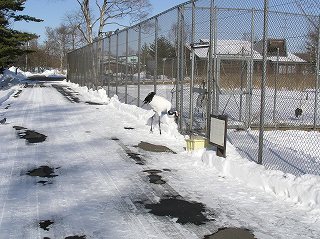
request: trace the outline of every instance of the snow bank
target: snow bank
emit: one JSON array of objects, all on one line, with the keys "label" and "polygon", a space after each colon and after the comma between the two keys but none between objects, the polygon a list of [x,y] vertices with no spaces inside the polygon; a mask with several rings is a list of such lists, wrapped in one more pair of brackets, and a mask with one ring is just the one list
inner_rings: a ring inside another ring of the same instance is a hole
[{"label": "snow bank", "polygon": [[247,160],[239,155],[234,147],[229,143],[227,146],[229,151],[226,158],[217,157],[215,152],[211,151],[204,151],[200,159],[201,164],[203,164],[207,167],[215,168],[222,176],[226,176],[234,178],[252,187],[261,189],[283,199],[295,202],[311,209],[315,209],[320,210],[320,177],[313,175],[305,175],[298,177],[290,174],[286,174],[277,170],[268,170],[263,166]]},{"label": "snow bank", "polygon": [[[2,77],[1,78],[2,81],[11,80],[11,81],[16,80],[22,80],[26,79],[26,73],[15,67],[10,67],[9,69],[5,69]],[[16,73],[17,71],[17,75]]]},{"label": "snow bank", "polygon": [[59,70],[53,69],[55,70],[46,70],[42,73],[41,74],[41,75],[45,75],[47,77],[64,77],[65,75],[66,74],[61,74]]},{"label": "snow bank", "polygon": [[[125,114],[127,114],[141,122],[145,122],[145,124],[150,125],[151,123],[150,119],[154,114],[154,110],[146,110],[140,107],[123,103],[120,102],[117,95],[114,95],[111,99],[107,96],[107,92],[102,88],[97,90],[89,89],[86,86],[82,87],[75,83],[68,82],[69,85],[75,90],[80,93],[80,98],[81,96],[83,101],[91,101],[99,103],[107,104],[112,107],[120,111]],[[183,137],[178,131],[178,127],[173,118],[168,117],[166,114],[161,117],[161,130],[164,135],[183,139]],[[158,119],[159,118],[155,117],[154,124],[154,129],[158,129]]]},{"label": "snow bank", "polygon": [[[222,176],[226,176],[234,178],[252,187],[261,189],[283,199],[295,202],[312,209],[316,209],[320,210],[320,176],[310,175],[305,175],[298,177],[275,170],[268,170],[263,166],[255,163],[244,158],[243,159],[232,144],[228,143],[228,147],[227,158],[218,157],[214,151],[204,150],[200,150],[192,152],[192,158],[199,159],[195,165],[201,167],[201,166],[210,167],[218,171]],[[93,90],[72,83],[68,83],[74,88],[87,100],[91,100],[97,102],[106,102],[110,106],[140,121],[150,125],[150,119],[154,113],[152,110],[146,110],[136,106],[121,103],[116,95],[108,99],[105,89]],[[161,118],[161,125],[163,134],[167,136],[172,136],[183,140],[183,136],[178,132],[177,125],[172,118],[165,115]],[[157,128],[157,122],[154,127]]]},{"label": "snow bank", "polygon": [[[111,99],[109,104],[123,113],[128,114],[133,117],[137,119],[139,121],[144,122],[148,125],[151,125],[151,118],[154,114],[154,110],[146,110],[142,108],[132,105],[125,104],[120,102],[116,94]],[[163,115],[161,118],[161,130],[163,135],[176,138],[180,138],[183,139],[183,137],[178,131],[178,127],[173,118],[168,117],[167,115]],[[158,129],[158,118],[159,117],[155,116],[153,124],[153,129]]]}]

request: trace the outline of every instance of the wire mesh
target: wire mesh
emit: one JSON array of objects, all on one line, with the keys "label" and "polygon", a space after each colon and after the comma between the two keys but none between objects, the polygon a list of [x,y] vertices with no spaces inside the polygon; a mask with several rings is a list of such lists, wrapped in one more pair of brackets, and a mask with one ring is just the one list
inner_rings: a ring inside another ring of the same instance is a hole
[{"label": "wire mesh", "polygon": [[[187,2],[129,28],[118,31],[107,37],[68,54],[68,79],[81,85],[92,88],[105,87],[109,98],[116,94],[121,102],[141,106],[143,100],[149,92],[154,91],[170,100],[173,106],[180,113],[179,128],[181,132],[207,135],[210,113],[228,115],[228,139],[242,155],[258,163],[259,152],[263,152],[263,164],[270,169],[278,169],[298,175],[310,173],[320,175],[320,151],[317,145],[319,141],[319,63],[319,18],[320,6],[316,1],[306,0],[269,0],[268,11],[264,11],[264,0],[248,0],[235,3],[233,0],[200,0]],[[265,43],[267,47],[267,65],[263,67],[263,47]],[[264,128],[263,145],[259,147],[259,131]],[[263,73],[267,76],[265,90],[260,87]],[[265,97],[264,111],[260,110],[263,90]],[[268,30],[263,27],[265,13],[268,18]],[[268,32],[266,42],[261,41],[265,32]],[[265,124],[259,123],[262,115]],[[301,145],[301,149],[296,149],[297,145]]]}]

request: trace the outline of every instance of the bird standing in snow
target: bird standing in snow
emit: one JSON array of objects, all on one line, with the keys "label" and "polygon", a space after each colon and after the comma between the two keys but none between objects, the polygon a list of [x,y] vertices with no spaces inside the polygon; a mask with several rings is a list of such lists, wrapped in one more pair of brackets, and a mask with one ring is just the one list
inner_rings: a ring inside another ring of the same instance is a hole
[{"label": "bird standing in snow", "polygon": [[0,120],[0,124],[5,124],[6,122],[6,118],[2,118],[4,119]]},{"label": "bird standing in snow", "polygon": [[162,114],[166,114],[169,116],[174,116],[176,121],[178,116],[178,112],[171,109],[172,105],[170,101],[169,101],[163,97],[156,95],[155,92],[150,92],[146,97],[143,102],[143,103],[142,107],[145,104],[149,104],[155,113],[152,117],[151,120],[151,127],[150,131],[152,132],[153,131],[152,127],[155,114],[158,114],[159,118],[159,129],[161,135],[161,123],[160,118]]}]

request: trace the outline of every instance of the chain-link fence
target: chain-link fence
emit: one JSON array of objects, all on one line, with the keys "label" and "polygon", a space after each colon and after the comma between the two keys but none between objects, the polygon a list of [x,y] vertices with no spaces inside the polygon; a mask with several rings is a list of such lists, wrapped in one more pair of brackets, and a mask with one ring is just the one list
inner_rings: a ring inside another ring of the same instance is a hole
[{"label": "chain-link fence", "polygon": [[139,106],[147,94],[152,91],[169,99],[180,113],[179,126],[182,133],[194,133],[208,136],[208,123],[210,114],[228,115],[228,139],[238,149],[241,154],[272,169],[278,169],[298,175],[307,174],[320,174],[319,121],[319,26],[320,3],[312,0],[279,0],[248,0],[235,2],[230,0],[199,0],[187,2],[131,27],[116,32],[102,39],[68,54],[68,80],[92,88],[104,87],[111,98],[115,93],[122,102]]}]

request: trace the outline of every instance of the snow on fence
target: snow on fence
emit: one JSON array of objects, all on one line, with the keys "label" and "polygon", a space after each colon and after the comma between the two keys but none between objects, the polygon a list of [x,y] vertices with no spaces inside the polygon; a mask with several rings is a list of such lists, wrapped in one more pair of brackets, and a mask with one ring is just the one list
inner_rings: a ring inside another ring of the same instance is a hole
[{"label": "snow on fence", "polygon": [[[298,175],[307,174],[320,174],[319,125],[319,50],[319,15],[318,5],[308,6],[301,2],[292,3],[285,0],[256,1],[250,0],[240,2],[216,0],[197,0],[184,3],[135,25],[116,32],[68,54],[68,80],[95,89],[101,87],[105,88],[109,96],[117,95],[122,102],[139,106],[146,95],[153,90],[169,99],[180,113],[179,126],[181,132],[208,135],[208,122],[210,113],[228,115],[228,139],[244,156],[269,168],[278,169]],[[278,138],[269,137],[269,131],[277,131]]]}]

